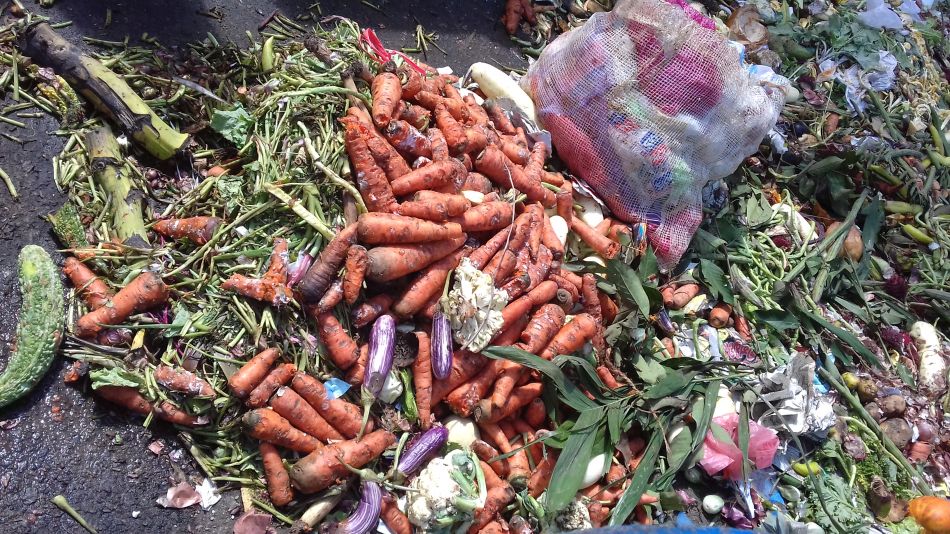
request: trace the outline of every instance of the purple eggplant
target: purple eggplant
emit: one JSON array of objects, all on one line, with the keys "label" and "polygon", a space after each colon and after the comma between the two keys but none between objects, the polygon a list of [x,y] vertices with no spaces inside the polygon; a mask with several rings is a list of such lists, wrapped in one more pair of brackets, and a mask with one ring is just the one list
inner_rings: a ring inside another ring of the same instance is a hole
[{"label": "purple eggplant", "polygon": [[396,322],[393,316],[387,314],[378,317],[372,328],[369,343],[369,351],[363,383],[363,388],[377,398],[393,365],[395,344]]},{"label": "purple eggplant", "polygon": [[357,507],[349,517],[332,526],[329,530],[329,534],[365,534],[375,530],[379,520],[382,506],[382,490],[376,482],[364,480],[362,488],[362,497]]},{"label": "purple eggplant", "polygon": [[661,308],[655,316],[657,325],[664,334],[671,336],[676,332],[676,328],[665,308]]},{"label": "purple eggplant", "polygon": [[433,317],[432,321],[431,342],[431,364],[433,375],[438,379],[443,380],[449,377],[451,371],[453,354],[453,346],[451,326],[449,320],[440,312],[436,312]]},{"label": "purple eggplant", "polygon": [[409,476],[421,468],[425,462],[426,462],[438,453],[446,443],[448,438],[448,430],[442,426],[434,426],[415,438],[407,445],[400,458],[397,468],[398,473],[403,477]]}]

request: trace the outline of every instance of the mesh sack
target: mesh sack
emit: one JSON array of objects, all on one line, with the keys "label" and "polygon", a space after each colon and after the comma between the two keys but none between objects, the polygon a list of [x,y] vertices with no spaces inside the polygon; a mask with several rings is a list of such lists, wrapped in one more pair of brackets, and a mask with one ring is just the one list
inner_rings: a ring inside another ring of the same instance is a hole
[{"label": "mesh sack", "polygon": [[714,23],[685,4],[684,0],[621,0],[611,12],[595,14],[581,27],[560,36],[546,47],[521,82],[535,102],[538,120],[552,135],[553,143],[563,161],[595,191],[617,217],[629,223],[646,222],[648,237],[664,270],[676,265],[702,219],[702,189],[707,182],[731,174],[745,157],[755,152],[762,138],[774,124],[785,101],[782,87],[753,76],[742,62],[741,51],[715,30]]}]

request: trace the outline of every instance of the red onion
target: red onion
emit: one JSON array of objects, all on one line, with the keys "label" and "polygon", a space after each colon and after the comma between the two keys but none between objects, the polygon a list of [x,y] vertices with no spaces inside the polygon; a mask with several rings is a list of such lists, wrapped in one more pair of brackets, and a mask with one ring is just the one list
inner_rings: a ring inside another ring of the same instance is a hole
[{"label": "red onion", "polygon": [[418,436],[407,445],[400,458],[397,470],[402,476],[407,476],[412,474],[418,470],[422,465],[440,451],[447,441],[448,437],[448,430],[442,426],[433,426],[429,430]]},{"label": "red onion", "polygon": [[932,442],[934,437],[934,427],[930,422],[926,421],[920,421],[916,423],[918,434],[918,441]]},{"label": "red onion", "polygon": [[363,388],[377,398],[392,367],[394,357],[396,322],[393,316],[387,314],[379,317],[374,323],[370,336],[369,351],[363,383]]},{"label": "red onion", "polygon": [[350,516],[328,529],[331,534],[365,534],[375,530],[379,520],[382,504],[382,491],[376,482],[370,481],[363,481],[362,497],[357,507]]},{"label": "red onion", "polygon": [[449,377],[451,371],[453,354],[453,346],[451,326],[448,319],[440,312],[436,312],[432,318],[431,346],[430,350],[431,356],[432,371],[435,378],[443,380]]},{"label": "red onion", "polygon": [[313,256],[306,252],[301,252],[296,260],[289,266],[288,281],[288,286],[293,287],[300,281],[309,269],[313,261]]}]

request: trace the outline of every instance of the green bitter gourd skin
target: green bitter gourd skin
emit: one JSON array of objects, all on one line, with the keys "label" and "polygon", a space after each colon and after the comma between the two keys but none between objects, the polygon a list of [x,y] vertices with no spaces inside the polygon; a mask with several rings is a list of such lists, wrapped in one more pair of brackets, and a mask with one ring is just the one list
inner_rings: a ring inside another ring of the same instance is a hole
[{"label": "green bitter gourd skin", "polygon": [[0,408],[7,406],[23,396],[36,386],[51,366],[62,337],[65,319],[63,289],[58,270],[47,252],[37,245],[28,245],[21,250],[19,257],[19,277],[22,299],[15,342],[9,353],[6,367],[0,377]]}]

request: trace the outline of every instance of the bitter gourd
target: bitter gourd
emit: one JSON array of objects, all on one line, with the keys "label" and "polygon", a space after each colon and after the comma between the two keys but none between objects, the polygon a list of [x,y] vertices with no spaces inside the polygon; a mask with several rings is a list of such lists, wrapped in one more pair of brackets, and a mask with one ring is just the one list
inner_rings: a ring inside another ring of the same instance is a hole
[{"label": "bitter gourd", "polygon": [[16,340],[5,369],[0,376],[0,408],[7,406],[29,392],[41,379],[51,366],[63,334],[65,317],[62,285],[57,268],[46,251],[35,245],[27,245],[21,251],[19,257],[19,278],[22,296],[22,302],[16,336]]}]

